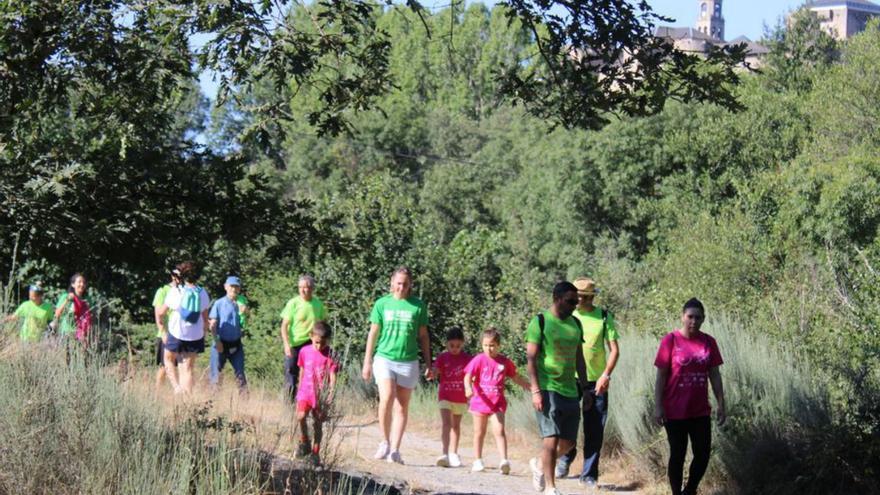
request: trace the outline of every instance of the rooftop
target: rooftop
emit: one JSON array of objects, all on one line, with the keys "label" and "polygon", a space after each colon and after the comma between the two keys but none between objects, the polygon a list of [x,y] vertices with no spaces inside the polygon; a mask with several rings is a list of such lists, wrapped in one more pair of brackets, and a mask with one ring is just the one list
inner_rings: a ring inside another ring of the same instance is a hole
[{"label": "rooftop", "polygon": [[851,10],[871,13],[880,14],[880,5],[877,4],[868,0],[816,0],[808,4],[809,9],[818,9],[845,8]]}]

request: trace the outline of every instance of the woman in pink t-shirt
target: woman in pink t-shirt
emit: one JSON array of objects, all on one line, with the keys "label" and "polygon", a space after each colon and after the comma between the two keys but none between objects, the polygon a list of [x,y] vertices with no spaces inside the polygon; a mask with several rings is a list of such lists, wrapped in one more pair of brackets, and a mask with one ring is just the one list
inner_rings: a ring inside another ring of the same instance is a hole
[{"label": "woman in pink t-shirt", "polygon": [[[725,422],[726,416],[722,381],[719,368],[723,361],[715,339],[699,330],[706,316],[704,307],[698,299],[694,298],[685,303],[682,313],[682,328],[669,333],[661,341],[654,364],[657,369],[655,387],[655,421],[666,429],[670,450],[668,476],[673,495],[694,495],[708,465],[711,446],[711,409],[708,396],[708,384],[711,383],[717,406],[716,416],[719,426]],[[692,445],[693,458],[686,486],[682,487],[684,462],[689,438]]]},{"label": "woman in pink t-shirt", "polygon": [[511,466],[507,456],[507,444],[504,420],[507,404],[504,394],[504,385],[507,377],[528,391],[530,382],[517,374],[515,363],[499,353],[500,343],[500,331],[491,327],[483,332],[481,341],[483,353],[476,356],[470,361],[465,369],[464,387],[466,396],[470,399],[470,409],[474,422],[474,444],[475,458],[472,468],[472,472],[482,472],[485,468],[482,459],[482,449],[488,423],[491,417],[494,435],[501,459],[499,469],[502,474],[509,474]]}]

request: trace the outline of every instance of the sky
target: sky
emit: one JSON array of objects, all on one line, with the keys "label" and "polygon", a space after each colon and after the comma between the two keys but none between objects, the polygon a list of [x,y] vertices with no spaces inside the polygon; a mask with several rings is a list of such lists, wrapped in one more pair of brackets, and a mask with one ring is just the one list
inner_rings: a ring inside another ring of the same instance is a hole
[{"label": "sky", "polygon": [[[723,0],[722,7],[722,12],[725,22],[725,37],[730,40],[742,35],[754,40],[760,39],[764,32],[764,25],[774,27],[779,19],[791,10],[803,4],[805,0]],[[676,22],[670,24],[676,26],[693,26],[697,19],[699,8],[699,0],[647,0],[656,13],[676,19]]]}]

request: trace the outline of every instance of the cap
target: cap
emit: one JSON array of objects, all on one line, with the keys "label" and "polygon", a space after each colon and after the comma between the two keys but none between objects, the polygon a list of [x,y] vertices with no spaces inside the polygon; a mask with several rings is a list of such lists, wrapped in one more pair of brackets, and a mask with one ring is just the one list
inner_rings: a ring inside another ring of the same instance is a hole
[{"label": "cap", "polygon": [[241,286],[241,283],[239,278],[235,276],[230,276],[226,279],[225,283],[226,285]]},{"label": "cap", "polygon": [[574,280],[573,284],[576,288],[579,295],[596,295],[599,291],[596,287],[595,283],[591,278],[581,277]]},{"label": "cap", "polygon": [[36,282],[36,283],[30,285],[29,287],[29,291],[38,292],[44,292],[44,290],[40,282]]}]

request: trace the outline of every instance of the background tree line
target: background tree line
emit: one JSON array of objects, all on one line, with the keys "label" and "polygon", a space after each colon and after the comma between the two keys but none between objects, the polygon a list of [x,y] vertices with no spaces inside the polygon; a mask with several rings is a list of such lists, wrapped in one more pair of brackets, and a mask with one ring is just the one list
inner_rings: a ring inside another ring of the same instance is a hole
[{"label": "background tree line", "polygon": [[[760,73],[746,74],[732,94],[738,105],[668,102],[650,116],[603,116],[609,123],[594,130],[570,128],[507,99],[510,81],[498,77],[498,68],[523,65],[534,53],[535,34],[508,15],[507,7],[472,4],[432,12],[390,8],[370,11],[375,27],[388,37],[383,58],[392,86],[370,96],[372,105],[346,107],[338,113],[343,134],[319,133],[329,100],[324,86],[301,84],[293,73],[279,80],[276,72],[239,85],[230,82],[226,103],[213,109],[199,92],[187,33],[161,14],[122,28],[102,11],[4,13],[7,24],[47,15],[77,16],[74,32],[43,32],[29,45],[4,45],[6,55],[40,50],[47,36],[70,36],[83,40],[81,65],[48,78],[42,90],[4,84],[0,95],[19,106],[4,113],[0,176],[3,199],[0,269],[19,285],[38,278],[60,285],[72,270],[83,270],[124,320],[150,322],[148,302],[170,263],[185,257],[203,262],[204,281],[217,296],[223,274],[238,272],[254,305],[247,342],[249,374],[279,380],[278,312],[295,292],[299,273],[314,273],[337,332],[336,344],[353,363],[361,358],[370,304],[386,289],[392,268],[405,263],[417,273],[415,292],[428,302],[435,347],[444,328],[461,324],[470,336],[491,323],[505,330],[504,351],[522,362],[520,336],[529,317],[548,303],[549,289],[556,280],[588,273],[602,286],[601,302],[623,323],[623,353],[629,336],[652,339],[669,330],[683,301],[698,295],[713,314],[811,370],[810,382],[820,384],[827,422],[808,426],[792,416],[770,446],[790,452],[792,472],[739,472],[731,465],[724,473],[745,491],[826,493],[832,487],[845,493],[873,493],[877,489],[880,425],[880,235],[880,161],[880,32],[876,24],[844,44],[835,43],[806,12],[766,34],[771,53]],[[728,437],[741,440],[756,466],[773,455],[761,451],[755,426],[745,422]],[[315,10],[300,6],[283,19],[303,32],[315,29]],[[146,343],[152,330],[147,326],[127,328]],[[330,63],[315,69],[317,76],[335,77]],[[85,43],[103,32],[105,43]],[[791,482],[791,473],[804,474],[805,481]],[[286,117],[267,121],[266,111]]]}]

